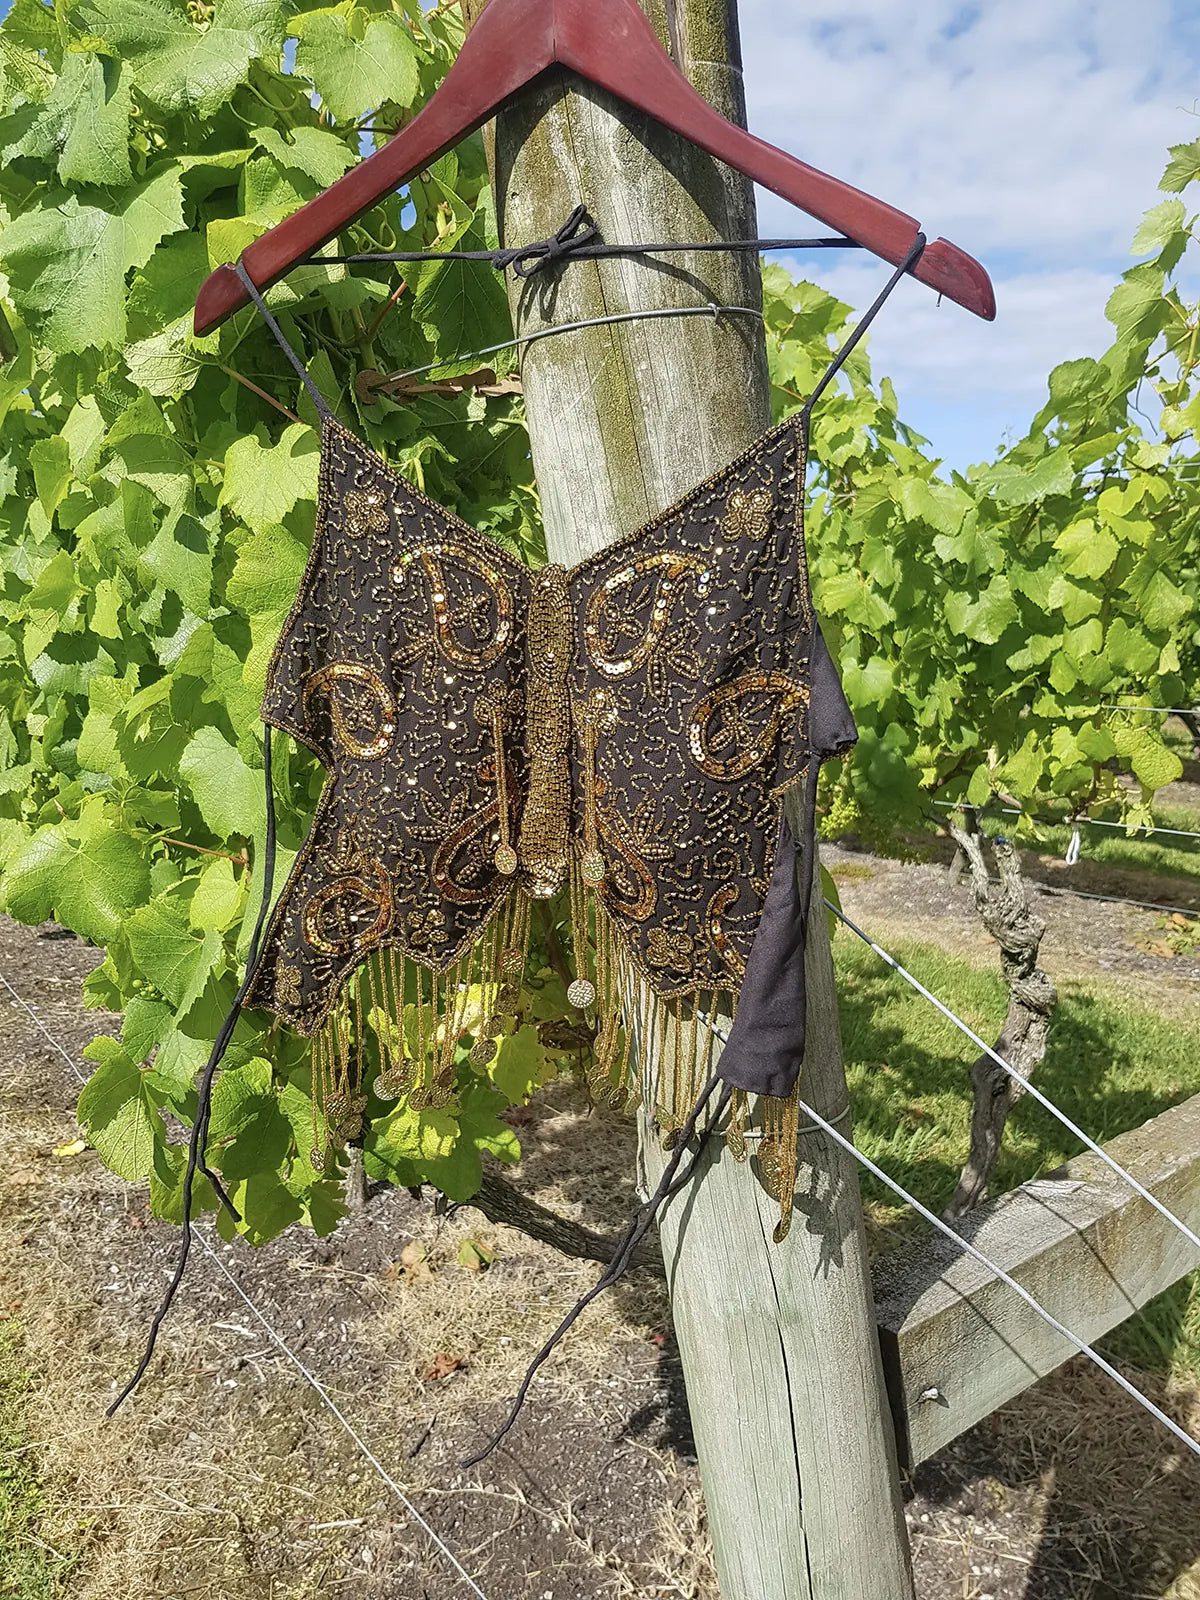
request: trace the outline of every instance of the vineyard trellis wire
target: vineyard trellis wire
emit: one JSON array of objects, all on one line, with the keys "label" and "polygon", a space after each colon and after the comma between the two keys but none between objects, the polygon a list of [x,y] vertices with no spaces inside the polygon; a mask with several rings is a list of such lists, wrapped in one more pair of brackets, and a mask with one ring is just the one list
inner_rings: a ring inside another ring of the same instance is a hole
[{"label": "vineyard trellis wire", "polygon": [[[189,1223],[190,1230],[210,1262],[214,1264],[272,1341],[312,1388],[369,1465],[429,1540],[478,1600],[489,1599],[453,1551],[437,1533],[369,1447],[318,1377],[310,1370],[246,1292],[222,1260],[204,1233]],[[82,1085],[89,1080],[64,1045],[47,1027],[35,1009],[17,990],[4,972],[0,970],[0,982],[13,1000],[25,1011],[37,1029],[65,1062],[77,1081]]]}]

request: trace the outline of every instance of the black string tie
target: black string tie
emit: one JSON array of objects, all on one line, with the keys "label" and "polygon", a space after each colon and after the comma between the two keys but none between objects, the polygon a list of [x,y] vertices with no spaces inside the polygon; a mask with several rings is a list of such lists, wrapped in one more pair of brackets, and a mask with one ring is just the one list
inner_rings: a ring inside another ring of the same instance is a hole
[{"label": "black string tie", "polygon": [[[714,1073],[701,1091],[679,1135],[655,1193],[642,1205],[636,1208],[607,1268],[590,1290],[583,1293],[530,1363],[505,1421],[482,1448],[459,1466],[466,1471],[489,1456],[513,1428],[522,1410],[536,1374],[590,1303],[623,1278],[631,1267],[636,1250],[663,1206],[694,1179],[709,1140],[718,1126],[731,1098],[733,1088]],[[703,1113],[717,1088],[721,1088],[713,1114],[698,1139],[697,1147],[684,1167],[684,1159]]]},{"label": "black string tie", "polygon": [[499,272],[511,267],[517,276],[524,279],[531,277],[548,266],[596,242],[602,242],[599,230],[583,204],[576,206],[554,235],[518,249],[501,249],[491,254],[492,264]]}]

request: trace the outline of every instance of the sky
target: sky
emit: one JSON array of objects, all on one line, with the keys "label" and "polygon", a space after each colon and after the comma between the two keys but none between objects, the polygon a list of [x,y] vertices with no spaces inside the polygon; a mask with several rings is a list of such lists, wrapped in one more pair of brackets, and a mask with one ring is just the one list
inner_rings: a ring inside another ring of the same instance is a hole
[{"label": "sky", "polygon": [[[1143,212],[1154,204],[1169,145],[1200,138],[1200,0],[858,0],[739,0],[749,124],[754,133],[915,216],[931,239],[943,235],[983,262],[996,285],[997,319],[989,325],[914,283],[902,284],[870,333],[873,368],[896,381],[903,419],[930,438],[934,452],[959,469],[992,456],[1004,436],[1020,437],[1044,397],[1046,374],[1061,360],[1101,352],[1111,340],[1103,307],[1120,273],[1133,263],[1128,246]],[[888,270],[870,257],[847,254],[789,260],[792,271],[815,278],[858,309],[869,303]],[[759,225],[763,236],[800,232],[801,214],[768,192],[759,191]]]}]

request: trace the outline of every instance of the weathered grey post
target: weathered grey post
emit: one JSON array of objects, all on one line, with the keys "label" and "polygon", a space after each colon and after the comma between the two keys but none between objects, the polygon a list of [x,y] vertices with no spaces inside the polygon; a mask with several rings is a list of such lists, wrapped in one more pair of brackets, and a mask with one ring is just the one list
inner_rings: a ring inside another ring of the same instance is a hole
[{"label": "weathered grey post", "polygon": [[[662,1219],[661,1235],[724,1600],[912,1600],[912,1581],[866,1261],[859,1190],[853,1163],[818,1135],[804,1134],[796,1219],[783,1246],[770,1243],[777,1212],[750,1165],[739,1166],[721,1152]],[[532,446],[551,558],[568,565],[630,532],[742,450],[769,423],[769,396],[762,326],[749,316],[637,319],[548,338],[529,347],[522,362]],[[582,200],[610,240],[704,240],[754,235],[752,187],[739,176],[578,79],[554,72],[497,120],[490,148],[504,242],[514,247],[548,235]],[[752,253],[575,263],[547,290],[547,279],[513,283],[511,303],[517,331],[630,311],[701,305],[759,306],[758,261]],[[643,0],[652,21],[695,87],[727,116],[744,118],[735,0]],[[843,1116],[845,1100],[832,969],[823,916],[817,914],[809,960],[812,1018],[805,1096],[826,1116]],[[643,1136],[643,1160],[652,1183],[663,1159],[654,1136]],[[469,21],[477,18],[487,0],[465,0]]]}]

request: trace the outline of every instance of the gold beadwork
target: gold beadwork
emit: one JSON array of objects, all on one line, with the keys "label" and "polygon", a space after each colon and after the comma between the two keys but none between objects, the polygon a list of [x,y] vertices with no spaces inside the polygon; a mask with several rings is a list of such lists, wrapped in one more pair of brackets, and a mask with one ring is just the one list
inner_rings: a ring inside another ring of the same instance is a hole
[{"label": "gold beadwork", "polygon": [[[809,702],[808,687],[781,672],[755,671],[720,686],[695,705],[687,729],[688,748],[693,761],[709,776],[725,783],[742,777],[767,760],[774,750],[786,717]],[[754,728],[742,702],[755,695],[769,697],[769,713],[764,724]],[[713,751],[733,746],[730,756],[715,756]],[[715,732],[710,725],[719,713],[721,722]]]},{"label": "gold beadwork", "polygon": [[[691,582],[698,599],[708,595],[711,575],[705,558],[669,549],[635,557],[605,579],[594,591],[584,612],[584,640],[590,662],[610,679],[627,676],[650,661],[664,639],[674,606],[686,583]],[[633,621],[627,600],[638,579],[653,574],[658,580],[646,625]],[[630,632],[642,634],[633,650],[619,655],[617,640]]]},{"label": "gold beadwork", "polygon": [[276,970],[273,989],[274,998],[277,1005],[289,1010],[299,1007],[302,998],[301,981],[301,969],[297,966],[285,963],[281,963]]},{"label": "gold beadwork", "polygon": [[331,876],[318,888],[302,909],[303,936],[309,945],[327,955],[345,956],[362,951],[381,941],[391,925],[394,909],[391,880],[383,866],[355,845],[352,818],[338,840],[330,862]]},{"label": "gold beadwork", "polygon": [[390,749],[395,729],[395,706],[392,695],[377,672],[360,664],[339,661],[322,666],[308,678],[303,688],[302,703],[307,716],[315,697],[323,695],[328,705],[331,726],[339,752],[361,759],[378,757]]},{"label": "gold beadwork", "polygon": [[377,489],[351,491],[344,497],[345,527],[356,538],[373,533],[386,535],[390,526],[386,499]]},{"label": "gold beadwork", "polygon": [[[404,552],[391,568],[391,580],[399,588],[405,587],[411,567],[419,564],[427,577],[432,605],[436,648],[446,660],[462,668],[477,670],[493,665],[507,648],[513,637],[513,604],[511,591],[498,567],[464,542],[456,540],[445,540]],[[480,591],[454,609],[445,559],[449,557],[455,571],[461,571],[478,582]],[[479,641],[479,611],[490,613]],[[470,643],[463,644],[463,632],[471,634]]]},{"label": "gold beadwork", "polygon": [[534,577],[527,627],[528,684],[526,706],[526,741],[530,764],[528,793],[523,811],[517,850],[529,894],[536,899],[550,898],[561,886],[567,874],[570,801],[570,711],[566,683],[573,649],[572,620],[565,568],[549,565]]},{"label": "gold beadwork", "polygon": [[728,495],[726,515],[722,526],[726,536],[735,539],[744,538],[762,539],[769,531],[772,502],[771,491],[765,487],[749,491],[735,489]]}]

